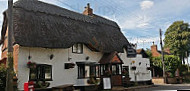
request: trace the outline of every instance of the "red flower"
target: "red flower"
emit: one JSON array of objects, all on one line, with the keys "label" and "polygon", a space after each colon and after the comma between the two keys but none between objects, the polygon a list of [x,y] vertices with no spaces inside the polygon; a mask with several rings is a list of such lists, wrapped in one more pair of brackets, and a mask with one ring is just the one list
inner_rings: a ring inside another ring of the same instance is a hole
[{"label": "red flower", "polygon": [[27,64],[28,65],[32,63],[32,62],[29,61]]},{"label": "red flower", "polygon": [[30,60],[27,64],[28,68],[36,68],[36,63],[34,62],[30,62]]}]

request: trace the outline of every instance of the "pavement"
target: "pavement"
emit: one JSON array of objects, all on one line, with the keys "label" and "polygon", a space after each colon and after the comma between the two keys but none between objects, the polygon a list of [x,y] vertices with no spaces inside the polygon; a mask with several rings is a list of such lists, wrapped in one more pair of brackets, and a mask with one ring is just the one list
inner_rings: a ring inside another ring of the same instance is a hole
[{"label": "pavement", "polygon": [[158,84],[154,84],[156,85],[152,85],[138,86],[126,88],[120,87],[115,87],[111,90],[114,91],[169,91],[167,90],[171,91],[169,90],[173,91],[182,90],[186,90],[190,91],[190,84],[164,84],[160,85]]},{"label": "pavement", "polygon": [[153,86],[155,85],[146,85],[142,86],[137,86],[125,88],[121,86],[117,86],[112,88],[112,91],[134,91],[135,89],[148,88]]},{"label": "pavement", "polygon": [[189,91],[190,89],[190,84],[164,84],[160,85],[154,85],[149,87],[141,88],[134,89],[130,90],[125,90],[128,91],[162,91],[175,90],[175,91],[180,90],[188,90]]}]

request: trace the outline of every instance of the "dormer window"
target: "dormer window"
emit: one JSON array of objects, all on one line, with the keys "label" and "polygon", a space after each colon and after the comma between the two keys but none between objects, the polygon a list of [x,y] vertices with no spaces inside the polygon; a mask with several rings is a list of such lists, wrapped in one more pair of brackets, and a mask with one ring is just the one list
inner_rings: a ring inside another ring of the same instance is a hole
[{"label": "dormer window", "polygon": [[72,48],[72,53],[76,53],[81,54],[83,53],[83,45],[79,43],[75,44],[74,44]]}]

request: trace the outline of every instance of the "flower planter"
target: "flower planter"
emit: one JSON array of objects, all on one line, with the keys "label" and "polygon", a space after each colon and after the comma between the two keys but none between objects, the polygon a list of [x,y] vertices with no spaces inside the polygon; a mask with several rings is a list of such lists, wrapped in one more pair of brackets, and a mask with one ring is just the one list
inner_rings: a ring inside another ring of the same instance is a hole
[{"label": "flower planter", "polygon": [[37,83],[36,81],[35,88],[46,88],[50,86],[50,83],[48,82],[38,81]]},{"label": "flower planter", "polygon": [[124,78],[123,79],[123,86],[126,87],[130,87],[131,85],[130,79],[132,78],[126,77]]},{"label": "flower planter", "polygon": [[172,77],[167,77],[167,83],[170,84],[176,84],[177,83],[177,79],[174,77],[170,78]]}]

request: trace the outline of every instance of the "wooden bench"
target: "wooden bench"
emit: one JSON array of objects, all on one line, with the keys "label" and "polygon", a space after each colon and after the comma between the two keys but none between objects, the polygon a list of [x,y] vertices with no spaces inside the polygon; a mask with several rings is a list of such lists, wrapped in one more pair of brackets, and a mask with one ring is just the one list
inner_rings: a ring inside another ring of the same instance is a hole
[{"label": "wooden bench", "polygon": [[73,84],[68,84],[59,86],[55,87],[52,87],[53,91],[73,91],[74,89]]}]

